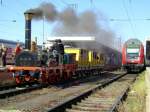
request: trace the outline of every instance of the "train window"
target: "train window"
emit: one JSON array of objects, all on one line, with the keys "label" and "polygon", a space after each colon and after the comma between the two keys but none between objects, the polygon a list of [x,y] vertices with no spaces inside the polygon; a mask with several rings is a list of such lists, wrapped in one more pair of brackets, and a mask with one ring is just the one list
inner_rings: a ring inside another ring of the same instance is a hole
[{"label": "train window", "polygon": [[82,56],[83,53],[83,49],[82,48],[80,52]]},{"label": "train window", "polygon": [[82,59],[86,59],[87,57],[87,52],[88,54],[87,50],[81,49],[81,57]]},{"label": "train window", "polygon": [[97,59],[97,53],[95,52],[93,52],[93,58],[96,59]]}]

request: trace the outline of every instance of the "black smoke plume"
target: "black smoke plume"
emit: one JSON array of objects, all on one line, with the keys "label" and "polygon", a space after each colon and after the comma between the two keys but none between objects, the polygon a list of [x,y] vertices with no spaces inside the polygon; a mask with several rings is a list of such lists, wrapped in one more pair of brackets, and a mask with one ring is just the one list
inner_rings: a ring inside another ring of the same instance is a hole
[{"label": "black smoke plume", "polygon": [[[45,17],[47,21],[56,21],[57,23],[55,27],[53,28],[52,35],[54,36],[94,36],[96,39],[96,43],[75,43],[77,46],[87,48],[96,49],[100,49],[100,43],[109,47],[113,47],[114,46],[115,34],[109,29],[104,29],[104,28],[100,23],[97,18],[97,14],[92,11],[86,11],[82,13],[78,14],[71,8],[67,8],[62,11],[63,12],[58,12],[53,4],[49,3],[43,3],[39,5],[39,7],[32,9],[27,10],[27,12],[31,12],[34,13],[33,19],[34,19],[38,20],[43,19],[43,15]],[[102,17],[98,19],[103,19],[103,17]],[[74,37],[70,37],[72,38]]]},{"label": "black smoke plume", "polygon": [[44,16],[47,21],[52,21],[56,20],[58,12],[57,11],[54,5],[50,3],[47,3],[43,2],[42,5],[41,3],[39,7],[27,10],[26,13],[29,12],[33,13],[33,19],[39,20],[43,19]]}]

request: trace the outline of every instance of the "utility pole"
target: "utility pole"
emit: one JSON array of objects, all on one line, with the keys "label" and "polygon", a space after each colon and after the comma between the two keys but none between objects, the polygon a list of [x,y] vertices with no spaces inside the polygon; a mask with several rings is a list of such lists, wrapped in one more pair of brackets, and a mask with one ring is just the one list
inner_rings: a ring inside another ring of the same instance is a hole
[{"label": "utility pole", "polygon": [[1,1],[1,6],[2,4],[2,0]]},{"label": "utility pole", "polygon": [[118,50],[120,50],[121,52],[122,48],[122,42],[121,37],[118,37]]},{"label": "utility pole", "polygon": [[35,42],[37,46],[37,37],[35,37]]},{"label": "utility pole", "polygon": [[43,16],[43,43],[42,47],[44,50],[45,45],[44,45],[45,43],[44,40],[45,42],[44,38],[45,34],[44,30],[45,24],[45,16]]}]

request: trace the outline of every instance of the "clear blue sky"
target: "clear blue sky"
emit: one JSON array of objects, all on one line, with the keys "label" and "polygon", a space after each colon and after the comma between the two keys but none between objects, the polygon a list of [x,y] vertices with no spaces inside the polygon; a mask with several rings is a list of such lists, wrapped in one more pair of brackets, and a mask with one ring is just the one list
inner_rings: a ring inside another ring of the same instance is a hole
[{"label": "clear blue sky", "polygon": [[[57,10],[61,11],[65,8],[70,4],[77,4],[77,8],[76,9],[77,13],[79,13],[90,9],[97,13],[98,17],[99,16],[101,12],[105,17],[107,21],[103,22],[104,27],[110,27],[111,30],[115,33],[117,37],[121,37],[123,42],[130,38],[137,38],[144,42],[146,38],[150,36],[150,20],[146,20],[146,19],[150,19],[150,6],[149,8],[150,1],[148,0],[2,0],[2,4],[0,6],[0,38],[3,39],[14,40],[18,40],[24,42],[24,15],[23,13],[28,9],[37,7],[40,3],[44,2],[44,1],[53,3],[56,7]],[[32,38],[36,36],[38,37],[38,43],[42,44],[43,36],[43,22],[41,21],[33,21],[32,24]],[[44,31],[45,38],[46,37],[51,36],[51,32],[54,25],[54,24],[49,23],[45,22]],[[109,20],[112,19],[118,19],[114,21]],[[12,20],[16,20],[16,22],[12,22]],[[127,20],[131,18],[131,21]],[[104,21],[100,19],[99,21]]]}]

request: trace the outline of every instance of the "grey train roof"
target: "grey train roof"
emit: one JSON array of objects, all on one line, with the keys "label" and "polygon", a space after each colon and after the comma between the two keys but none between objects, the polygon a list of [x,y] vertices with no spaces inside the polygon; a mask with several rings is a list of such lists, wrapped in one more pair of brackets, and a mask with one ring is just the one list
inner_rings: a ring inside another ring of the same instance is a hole
[{"label": "grey train roof", "polygon": [[132,44],[130,43],[142,44],[142,42],[140,40],[136,39],[130,39],[126,41],[125,44]]}]

